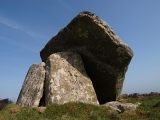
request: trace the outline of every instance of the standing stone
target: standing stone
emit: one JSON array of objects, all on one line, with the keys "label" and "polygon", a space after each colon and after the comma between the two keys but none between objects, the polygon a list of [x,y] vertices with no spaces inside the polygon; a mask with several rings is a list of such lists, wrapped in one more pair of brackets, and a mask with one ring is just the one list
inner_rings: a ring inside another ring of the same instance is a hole
[{"label": "standing stone", "polygon": [[91,81],[88,77],[86,73],[84,68],[83,63],[80,56],[76,53],[68,52],[59,52],[61,53],[57,53],[50,55],[46,62],[46,73],[45,92],[45,99],[46,105],[53,103],[63,104],[64,103],[73,101],[82,102],[93,104],[98,104],[98,101]]},{"label": "standing stone", "polygon": [[92,13],[88,12],[82,12],[78,15],[64,28],[46,44],[44,48],[41,50],[40,55],[44,63],[50,55],[57,52],[75,52],[81,55],[86,71],[88,75],[92,81],[95,90],[100,104],[103,104],[110,101],[116,101],[119,96],[121,92],[123,85],[123,83],[128,66],[133,56],[133,53],[129,46],[124,43],[120,39],[106,22],[105,22],[96,15]]},{"label": "standing stone", "polygon": [[25,79],[25,80],[22,87],[21,91],[17,100],[17,104],[21,106],[34,107],[32,106],[36,107],[36,106],[38,107],[43,94],[43,89],[45,77],[45,63],[43,62],[39,64],[34,64],[30,67]]}]

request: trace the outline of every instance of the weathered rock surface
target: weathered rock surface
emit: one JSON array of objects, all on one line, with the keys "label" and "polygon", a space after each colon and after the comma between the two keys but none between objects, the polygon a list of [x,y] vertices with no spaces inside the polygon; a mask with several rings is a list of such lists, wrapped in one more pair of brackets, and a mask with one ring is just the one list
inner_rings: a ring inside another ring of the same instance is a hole
[{"label": "weathered rock surface", "polygon": [[82,58],[86,71],[88,75],[92,81],[95,90],[99,101],[102,105],[103,104],[109,101],[113,101],[117,100],[122,89],[123,83],[127,69],[133,55],[133,53],[129,46],[122,42],[120,39],[111,28],[110,26],[97,16],[96,15],[89,12],[82,12],[77,16],[63,29],[47,43],[45,47],[41,50],[40,55],[42,59],[43,62],[46,62],[47,58],[52,54],[58,52],[76,52],[80,54]]},{"label": "weathered rock surface", "polygon": [[73,101],[82,102],[93,104],[98,104],[98,101],[91,81],[88,77],[85,71],[83,63],[80,56],[76,53],[68,52],[60,52],[58,53],[57,53],[50,55],[46,62],[46,73],[45,92],[45,101],[46,105],[53,103],[63,104],[64,103]]},{"label": "weathered rock surface", "polygon": [[139,103],[135,104],[129,103],[123,103],[116,101],[111,101],[113,102],[108,102],[105,104],[103,105],[106,106],[107,106],[114,110],[118,111],[119,112],[124,112],[126,110],[136,110],[136,108],[141,104]]},{"label": "weathered rock surface", "polygon": [[39,64],[33,64],[29,69],[24,82],[22,87],[21,91],[17,100],[17,104],[21,106],[35,107],[36,106],[38,107],[43,94],[43,89],[45,77],[45,63],[43,62]]}]

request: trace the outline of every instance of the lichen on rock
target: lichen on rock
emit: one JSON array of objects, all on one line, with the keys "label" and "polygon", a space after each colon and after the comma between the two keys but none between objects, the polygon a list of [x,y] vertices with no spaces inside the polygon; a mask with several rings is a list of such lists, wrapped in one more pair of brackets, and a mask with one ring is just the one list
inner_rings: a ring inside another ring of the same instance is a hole
[{"label": "lichen on rock", "polygon": [[98,102],[93,86],[91,81],[87,75],[85,71],[83,63],[80,56],[76,53],[68,52],[61,52],[57,53],[50,55],[46,62],[46,71],[45,96],[45,101],[46,105],[50,104],[51,103],[55,103],[62,104],[67,102],[76,101],[88,103],[93,104],[98,104]]},{"label": "lichen on rock", "polygon": [[17,104],[21,106],[36,107],[38,107],[40,102],[41,97],[42,99],[43,94],[43,90],[45,78],[45,64],[46,63],[42,62],[38,64],[33,64],[29,69],[24,81],[23,86],[22,85],[21,91],[17,100]]}]

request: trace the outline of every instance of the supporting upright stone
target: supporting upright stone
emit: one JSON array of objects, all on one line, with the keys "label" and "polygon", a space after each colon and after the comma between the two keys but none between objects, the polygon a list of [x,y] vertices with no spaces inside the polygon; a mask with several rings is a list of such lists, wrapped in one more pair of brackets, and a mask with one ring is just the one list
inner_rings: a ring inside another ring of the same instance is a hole
[{"label": "supporting upright stone", "polygon": [[87,75],[85,71],[83,63],[80,56],[76,53],[68,52],[61,52],[57,53],[50,55],[46,62],[46,73],[45,92],[45,99],[46,105],[50,104],[51,103],[55,103],[62,104],[68,102],[83,102],[93,104],[98,104],[98,101],[91,81]]},{"label": "supporting upright stone", "polygon": [[129,46],[124,43],[120,39],[106,22],[105,22],[96,15],[92,13],[88,12],[82,12],[78,15],[64,28],[46,44],[46,46],[41,50],[40,54],[43,62],[45,62],[50,55],[57,52],[75,52],[80,54],[82,58],[86,71],[88,75],[91,79],[98,98],[100,104],[103,104],[110,101],[116,101],[121,92],[123,85],[123,83],[128,66],[133,56],[133,53]]},{"label": "supporting upright stone", "polygon": [[36,107],[34,106],[39,106],[40,101],[41,97],[42,99],[43,91],[45,76],[45,63],[43,62],[39,64],[33,64],[29,69],[24,82],[22,87],[21,91],[17,100],[17,104],[21,106],[34,107],[32,106]]}]

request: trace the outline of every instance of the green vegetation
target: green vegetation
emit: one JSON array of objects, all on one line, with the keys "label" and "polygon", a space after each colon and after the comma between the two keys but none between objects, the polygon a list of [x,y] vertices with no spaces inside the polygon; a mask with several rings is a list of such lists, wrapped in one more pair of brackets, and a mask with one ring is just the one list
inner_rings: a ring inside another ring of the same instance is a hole
[{"label": "green vegetation", "polygon": [[49,105],[43,113],[39,112],[38,113],[38,108],[33,108],[21,107],[17,105],[14,103],[12,103],[6,106],[1,110],[0,111],[0,120],[160,120],[160,97],[156,96],[148,96],[150,97],[133,98],[127,97],[123,97],[122,96],[121,101],[125,102],[129,102],[134,103],[139,102],[142,104],[136,109],[138,110],[133,111],[127,110],[122,113],[119,113],[110,109],[110,108],[102,106],[97,106],[89,104],[72,102],[71,103],[67,103],[62,105],[54,104]]}]

